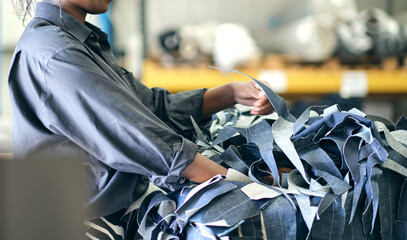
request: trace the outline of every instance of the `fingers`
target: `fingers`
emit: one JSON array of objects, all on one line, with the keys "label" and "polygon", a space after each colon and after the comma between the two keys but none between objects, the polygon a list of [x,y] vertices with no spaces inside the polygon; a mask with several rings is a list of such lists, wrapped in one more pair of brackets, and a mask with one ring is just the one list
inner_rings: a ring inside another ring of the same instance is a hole
[{"label": "fingers", "polygon": [[235,91],[236,102],[245,105],[249,106],[253,106],[252,111],[251,109],[251,114],[256,115],[263,115],[272,113],[274,110],[265,93],[261,87],[257,83],[253,82],[246,82],[242,83],[238,83],[235,89],[238,91]]},{"label": "fingers", "polygon": [[273,112],[274,110],[274,109],[269,100],[264,92],[261,93],[265,96],[256,101],[253,105],[252,113],[263,115],[265,114],[269,114]]},{"label": "fingers", "polygon": [[[257,89],[258,90],[263,91],[263,90],[256,82],[252,81],[251,84],[252,82],[253,87]],[[259,80],[260,82],[264,84],[270,88],[271,88],[271,87],[268,82],[263,80]]]},{"label": "fingers", "polygon": [[271,114],[274,110],[274,108],[270,105],[272,104],[266,104],[268,105],[264,105],[257,107],[253,107],[250,113],[253,115],[262,115]]},{"label": "fingers", "polygon": [[258,93],[257,100],[253,103],[253,107],[251,111],[251,114],[256,115],[263,115],[272,113],[274,110],[265,93],[261,90],[262,91]]}]

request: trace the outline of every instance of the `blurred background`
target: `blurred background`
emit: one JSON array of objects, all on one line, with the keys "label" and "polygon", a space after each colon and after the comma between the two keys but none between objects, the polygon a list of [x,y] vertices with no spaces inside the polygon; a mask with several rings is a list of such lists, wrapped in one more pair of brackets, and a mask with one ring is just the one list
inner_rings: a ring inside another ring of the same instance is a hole
[{"label": "blurred background", "polygon": [[[355,107],[369,114],[377,115],[395,121],[407,111],[407,65],[406,60],[407,39],[407,1],[403,0],[231,0],[121,0],[112,2],[111,9],[106,14],[88,17],[88,21],[97,25],[109,34],[114,53],[123,66],[129,70],[149,87],[161,86],[173,92],[205,87],[210,88],[232,81],[243,81],[248,79],[237,74],[231,74],[208,68],[212,65],[227,69],[234,68],[261,80],[267,80],[274,90],[288,101],[291,112],[298,117],[309,105],[328,105],[337,104],[345,111]],[[12,114],[7,85],[7,76],[11,56],[24,27],[20,19],[16,18],[11,0],[1,0],[0,5],[0,57],[1,61],[0,110],[0,152],[12,152]]]}]

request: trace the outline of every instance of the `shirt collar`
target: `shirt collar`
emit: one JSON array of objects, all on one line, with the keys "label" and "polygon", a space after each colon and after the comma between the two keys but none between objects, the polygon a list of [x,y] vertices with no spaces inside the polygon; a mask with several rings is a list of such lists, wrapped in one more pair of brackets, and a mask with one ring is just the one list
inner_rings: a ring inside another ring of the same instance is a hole
[{"label": "shirt collar", "polygon": [[[83,43],[86,40],[94,28],[97,30],[98,28],[89,23],[83,24],[78,20],[66,12],[62,10],[60,12],[60,8],[48,3],[38,2],[36,6],[34,17],[42,18],[63,29],[70,33]],[[88,28],[92,26],[92,29]]]}]

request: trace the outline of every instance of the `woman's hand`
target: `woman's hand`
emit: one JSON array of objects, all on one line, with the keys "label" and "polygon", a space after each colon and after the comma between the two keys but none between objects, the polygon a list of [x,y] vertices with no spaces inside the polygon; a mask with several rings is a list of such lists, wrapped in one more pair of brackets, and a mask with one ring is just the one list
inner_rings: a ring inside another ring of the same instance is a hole
[{"label": "woman's hand", "polygon": [[[266,95],[259,85],[252,81],[247,82],[233,82],[234,96],[236,103],[239,103],[243,105],[249,106],[253,106],[252,111],[251,109],[251,114],[258,115],[262,115],[272,113],[274,110]],[[263,83],[267,84],[266,82]]]},{"label": "woman's hand", "polygon": [[[257,83],[250,81],[244,82],[231,82],[215,88],[209,89],[204,95],[202,110],[202,116],[205,117],[209,116],[217,112],[225,109],[237,103],[248,106],[253,106],[253,109],[251,110],[251,114],[260,115],[268,114],[273,112],[274,110],[266,95]],[[266,82],[263,83],[267,84]]]}]

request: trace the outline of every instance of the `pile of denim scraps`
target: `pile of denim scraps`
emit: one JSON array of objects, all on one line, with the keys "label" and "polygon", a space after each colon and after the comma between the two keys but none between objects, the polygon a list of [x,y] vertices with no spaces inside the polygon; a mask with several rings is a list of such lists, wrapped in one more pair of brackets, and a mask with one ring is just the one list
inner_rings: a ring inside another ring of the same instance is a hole
[{"label": "pile of denim scraps", "polygon": [[[274,114],[259,117],[248,115],[249,110],[238,106],[216,114],[208,125],[199,126],[193,121],[196,131],[196,141],[201,153],[229,169],[227,177],[216,176],[203,184],[192,184],[170,193],[154,192],[148,195],[139,209],[139,233],[146,239],[214,239],[222,237],[233,239],[309,239],[364,239],[372,237],[380,239],[407,239],[407,119],[403,117],[395,124],[388,120],[379,117],[367,116],[356,108],[346,112],[340,110],[338,106],[324,107],[317,106],[308,108],[298,119],[291,115],[284,100],[261,82],[254,80],[263,88],[275,110]],[[271,185],[264,183],[264,177],[272,176],[275,182]],[[281,167],[294,169],[288,173],[278,171]]]}]

